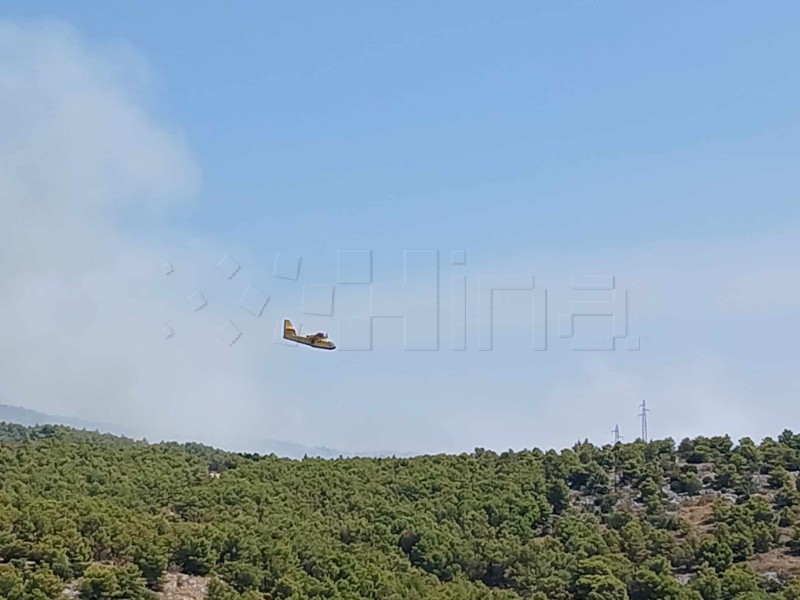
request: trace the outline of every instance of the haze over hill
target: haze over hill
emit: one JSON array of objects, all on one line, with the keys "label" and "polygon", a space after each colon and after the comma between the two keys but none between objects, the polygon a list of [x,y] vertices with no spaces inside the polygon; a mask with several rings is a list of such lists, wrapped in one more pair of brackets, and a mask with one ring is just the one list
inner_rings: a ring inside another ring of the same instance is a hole
[{"label": "haze over hill", "polygon": [[[137,438],[145,437],[141,433],[117,424],[97,422],[76,417],[51,415],[22,407],[0,404],[0,421],[28,426],[51,424],[64,425],[80,429]],[[291,442],[271,439],[260,439],[252,437],[239,440],[235,447],[230,445],[223,446],[226,450],[233,451],[252,452],[264,455],[273,454],[277,456],[291,458],[300,458],[304,456],[325,458],[350,457],[360,456],[371,457],[391,456],[397,454],[389,451],[371,453],[363,452],[344,452],[331,448],[316,446],[307,446]],[[212,443],[210,440],[192,439],[192,441]]]}]

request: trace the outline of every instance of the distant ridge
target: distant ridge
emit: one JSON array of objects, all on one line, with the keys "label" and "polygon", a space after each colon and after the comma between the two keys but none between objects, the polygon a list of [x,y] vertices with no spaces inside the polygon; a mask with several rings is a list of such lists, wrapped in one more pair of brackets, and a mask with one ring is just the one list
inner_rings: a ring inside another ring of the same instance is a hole
[{"label": "distant ridge", "polygon": [[28,426],[40,425],[44,424],[63,425],[75,428],[116,434],[131,437],[131,433],[124,428],[116,425],[85,420],[80,418],[51,415],[22,407],[0,404],[0,422],[3,421]]},{"label": "distant ridge", "polygon": [[[125,436],[130,438],[139,439],[145,437],[118,425],[92,421],[74,417],[51,415],[27,408],[12,405],[0,404],[0,422],[5,422],[28,426],[42,425],[47,424],[68,426],[73,428]],[[219,446],[230,451],[244,451],[253,452],[264,455],[272,454],[287,458],[300,459],[305,456],[329,459],[334,459],[341,456],[347,458],[360,456],[378,458],[397,456],[409,456],[398,453],[386,452],[363,453],[357,452],[343,452],[336,449],[324,447],[311,447],[291,442],[269,439],[250,439],[245,442],[246,448],[230,448],[212,441],[210,445]],[[198,439],[197,442],[208,444],[207,440]]]}]

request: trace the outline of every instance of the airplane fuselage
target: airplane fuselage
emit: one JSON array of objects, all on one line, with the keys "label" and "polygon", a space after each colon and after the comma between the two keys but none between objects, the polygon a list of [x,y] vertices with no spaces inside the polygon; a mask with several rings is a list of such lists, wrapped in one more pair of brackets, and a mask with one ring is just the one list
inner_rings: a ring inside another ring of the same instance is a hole
[{"label": "airplane fuselage", "polygon": [[319,333],[307,336],[299,335],[290,320],[286,319],[284,323],[283,339],[321,349],[332,350],[336,348],[335,344],[327,338],[327,334]]}]

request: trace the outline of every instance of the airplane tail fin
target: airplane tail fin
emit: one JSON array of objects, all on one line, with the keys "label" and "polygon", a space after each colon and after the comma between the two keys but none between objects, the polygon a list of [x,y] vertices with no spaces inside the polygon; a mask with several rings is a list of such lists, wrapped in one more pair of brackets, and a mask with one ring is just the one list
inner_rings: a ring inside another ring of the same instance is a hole
[{"label": "airplane tail fin", "polygon": [[290,320],[286,319],[284,321],[284,337],[291,336],[297,336],[296,330]]}]

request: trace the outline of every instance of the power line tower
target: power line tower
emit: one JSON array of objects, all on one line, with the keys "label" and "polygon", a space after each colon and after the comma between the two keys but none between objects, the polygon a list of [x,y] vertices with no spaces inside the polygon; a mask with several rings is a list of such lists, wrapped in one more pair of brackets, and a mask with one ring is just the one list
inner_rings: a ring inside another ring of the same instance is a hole
[{"label": "power line tower", "polygon": [[639,416],[641,419],[641,436],[642,440],[646,443],[648,442],[648,434],[647,413],[651,410],[647,408],[645,399],[640,406],[641,412]]},{"label": "power line tower", "polygon": [[621,436],[618,423],[612,431],[614,435],[614,445],[618,444],[623,438],[623,436]]},{"label": "power line tower", "polygon": [[613,474],[614,490],[617,491],[619,484],[619,444],[622,439],[618,423],[612,431],[614,435],[614,445],[612,449],[613,461]]}]

